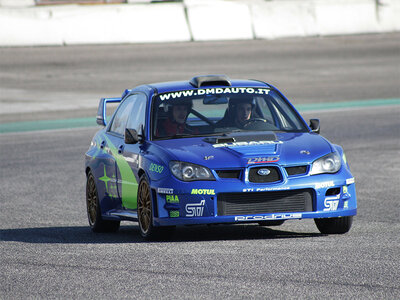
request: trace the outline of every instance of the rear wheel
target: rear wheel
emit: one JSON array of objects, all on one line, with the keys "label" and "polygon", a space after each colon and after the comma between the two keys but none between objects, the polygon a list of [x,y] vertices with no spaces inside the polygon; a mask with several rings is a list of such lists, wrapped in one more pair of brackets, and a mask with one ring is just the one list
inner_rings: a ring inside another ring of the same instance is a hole
[{"label": "rear wheel", "polygon": [[343,234],[349,231],[352,225],[353,216],[347,216],[346,217],[328,218],[314,219],[316,225],[319,231],[324,234]]},{"label": "rear wheel", "polygon": [[153,210],[150,187],[147,179],[145,175],[142,175],[139,182],[137,202],[138,204],[138,221],[139,225],[140,233],[142,237],[148,240],[157,239],[163,239],[170,238],[173,233],[175,228],[174,226],[164,227],[157,227],[153,226]]},{"label": "rear wheel", "polygon": [[86,196],[87,212],[89,224],[91,228],[94,232],[114,232],[118,230],[120,226],[120,221],[116,221],[104,220],[101,215],[101,210],[99,202],[97,189],[94,177],[90,171],[87,177],[86,192]]}]

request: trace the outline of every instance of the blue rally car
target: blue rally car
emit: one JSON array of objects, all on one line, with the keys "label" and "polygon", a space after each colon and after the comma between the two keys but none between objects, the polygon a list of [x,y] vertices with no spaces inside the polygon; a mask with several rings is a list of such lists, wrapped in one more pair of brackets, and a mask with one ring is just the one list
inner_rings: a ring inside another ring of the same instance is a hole
[{"label": "blue rally car", "polygon": [[[352,224],[352,218],[357,211],[355,183],[342,148],[319,135],[319,119],[311,119],[309,126],[285,97],[274,87],[262,81],[250,80],[232,80],[222,75],[196,76],[189,81],[142,85],[124,92],[120,98],[104,98],[100,100],[97,123],[105,127],[94,136],[85,158],[87,180],[86,197],[89,224],[93,231],[117,231],[122,220],[137,221],[143,238],[165,237],[178,225],[230,223],[258,223],[263,226],[281,225],[285,220],[313,218],[320,232],[326,234],[339,234],[348,232]],[[121,102],[108,122],[106,111],[107,103]]]}]

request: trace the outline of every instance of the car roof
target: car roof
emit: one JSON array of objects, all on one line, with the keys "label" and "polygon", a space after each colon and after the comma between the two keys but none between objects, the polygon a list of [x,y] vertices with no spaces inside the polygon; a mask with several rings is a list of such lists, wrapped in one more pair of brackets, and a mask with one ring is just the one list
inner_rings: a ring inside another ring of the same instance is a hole
[{"label": "car roof", "polygon": [[[186,90],[190,90],[200,88],[225,87],[257,87],[270,88],[271,86],[264,82],[256,80],[230,79],[224,75],[207,75],[203,76],[198,76],[194,77],[190,80],[186,81],[178,81],[166,82],[154,83],[146,85],[154,90],[156,90],[158,94],[175,91]],[[145,86],[140,87],[134,89],[142,88]]]}]

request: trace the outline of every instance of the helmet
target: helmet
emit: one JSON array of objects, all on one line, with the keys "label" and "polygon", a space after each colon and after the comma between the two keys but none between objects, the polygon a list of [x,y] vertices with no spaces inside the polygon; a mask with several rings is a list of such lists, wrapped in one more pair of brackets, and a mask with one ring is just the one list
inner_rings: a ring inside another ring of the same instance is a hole
[{"label": "helmet", "polygon": [[231,96],[229,100],[229,109],[232,113],[236,108],[236,106],[240,104],[245,103],[251,104],[253,110],[256,104],[255,100],[252,96],[246,95],[233,95],[235,96]]},{"label": "helmet", "polygon": [[166,112],[170,112],[172,111],[172,107],[178,105],[183,105],[187,106],[188,110],[188,113],[193,107],[193,102],[192,100],[184,99],[179,99],[170,101],[167,102],[163,102],[164,111]]}]

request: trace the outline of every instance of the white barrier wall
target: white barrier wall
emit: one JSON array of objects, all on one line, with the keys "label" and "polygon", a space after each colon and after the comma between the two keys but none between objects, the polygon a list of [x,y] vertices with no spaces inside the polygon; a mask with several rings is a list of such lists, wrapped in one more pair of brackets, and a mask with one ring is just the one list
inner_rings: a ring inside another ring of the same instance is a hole
[{"label": "white barrier wall", "polygon": [[400,31],[400,0],[378,0],[377,18],[381,32]]},{"label": "white barrier wall", "polygon": [[88,44],[131,43],[156,42],[170,42],[191,41],[191,36],[187,24],[184,8],[181,4],[166,3],[155,5],[125,5],[85,6],[71,5],[65,6],[37,7],[26,9],[16,9],[6,8],[0,9],[0,46],[57,45]]},{"label": "white barrier wall", "polygon": [[34,6],[35,4],[35,0],[0,0],[0,8],[1,6],[8,7],[25,7]]},{"label": "white barrier wall", "polygon": [[296,37],[313,36],[318,34],[316,21],[314,15],[314,7],[312,2],[308,1],[272,1],[270,2],[262,1],[250,4],[252,15],[253,25],[256,38],[265,39],[272,39],[286,37]]},{"label": "white barrier wall", "polygon": [[[36,7],[29,6],[33,0],[0,0],[0,46],[25,46],[122,43],[166,42],[218,40],[259,39],[272,39],[286,37],[322,36],[400,31],[400,0],[273,0],[269,1],[259,0],[186,0],[181,3],[152,3],[109,5],[60,5]],[[29,7],[22,7],[24,2]]]},{"label": "white barrier wall", "polygon": [[376,17],[376,1],[354,0],[330,0],[328,1],[315,1],[315,12],[317,28],[320,35],[337,35],[348,34],[371,33],[379,32],[379,26]]},{"label": "white barrier wall", "polygon": [[193,39],[197,41],[212,40],[254,39],[253,38],[252,24],[250,10],[246,3],[227,1],[213,0],[215,1],[208,1],[186,0],[185,3],[187,11],[188,21],[191,31]]},{"label": "white barrier wall", "polygon": [[170,42],[190,41],[191,37],[187,25],[184,9],[180,4],[169,4],[147,5],[85,6],[77,12],[71,11],[54,11],[54,18],[63,34],[65,44],[95,44],[118,43]]},{"label": "white barrier wall", "polygon": [[51,13],[50,10],[36,9],[14,9],[8,8],[6,9],[0,9],[0,46],[25,46],[56,45],[63,45],[63,37],[59,28],[51,17]]}]

